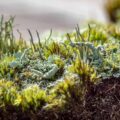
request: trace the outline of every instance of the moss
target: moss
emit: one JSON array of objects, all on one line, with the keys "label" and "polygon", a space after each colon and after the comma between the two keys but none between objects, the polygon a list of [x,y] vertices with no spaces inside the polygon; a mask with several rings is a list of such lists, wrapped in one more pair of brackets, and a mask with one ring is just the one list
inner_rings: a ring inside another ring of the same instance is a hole
[{"label": "moss", "polygon": [[[8,106],[17,107],[18,109],[22,109],[22,111],[29,111],[30,109],[33,111],[45,109],[49,108],[51,109],[56,107],[60,109],[64,109],[69,104],[74,102],[81,102],[84,98],[87,91],[94,85],[100,82],[100,80],[105,78],[116,77],[120,77],[120,52],[119,31],[118,26],[112,25],[106,25],[91,23],[84,30],[80,30],[78,25],[74,32],[64,34],[60,37],[61,41],[57,41],[54,37],[48,36],[47,43],[40,41],[39,33],[37,31],[38,41],[36,44],[33,39],[32,34],[29,29],[29,33],[31,38],[30,45],[26,45],[26,42],[20,38],[18,42],[15,38],[11,38],[12,33],[11,32],[12,26],[10,29],[9,34],[6,39],[5,36],[1,36],[0,45],[1,45],[0,50],[0,92],[1,96],[0,101],[1,106],[5,108]],[[3,39],[11,43],[7,45],[3,40]],[[11,18],[8,23],[11,25]],[[0,21],[2,22],[3,17]],[[8,25],[7,31],[9,27]]]}]

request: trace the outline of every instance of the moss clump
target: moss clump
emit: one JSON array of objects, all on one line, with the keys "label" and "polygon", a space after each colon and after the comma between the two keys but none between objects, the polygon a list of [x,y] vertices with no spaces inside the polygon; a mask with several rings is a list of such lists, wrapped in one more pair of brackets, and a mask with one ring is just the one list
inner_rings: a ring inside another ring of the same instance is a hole
[{"label": "moss clump", "polygon": [[[1,109],[5,109],[9,106],[25,112],[26,111],[49,110],[56,108],[63,110],[72,103],[76,102],[81,104],[84,100],[86,93],[90,90],[92,86],[99,83],[103,79],[113,77],[120,78],[120,51],[119,32],[115,31],[118,29],[117,26],[111,25],[104,25],[92,23],[86,27],[81,31],[77,25],[76,29],[71,33],[64,34],[61,38],[60,37],[61,41],[59,41],[50,35],[46,41],[47,42],[41,42],[37,31],[38,41],[39,42],[35,43],[34,42],[32,34],[29,29],[28,31],[31,38],[30,45],[26,45],[25,41],[20,39],[19,41],[15,40],[15,38],[11,38],[12,32],[11,34],[12,26],[11,19],[7,21],[11,27],[8,37],[1,36],[0,45],[1,45],[0,50],[0,92],[1,95],[0,102]],[[2,17],[1,21],[4,27],[3,21]],[[17,48],[18,42],[22,44],[20,44]]]}]

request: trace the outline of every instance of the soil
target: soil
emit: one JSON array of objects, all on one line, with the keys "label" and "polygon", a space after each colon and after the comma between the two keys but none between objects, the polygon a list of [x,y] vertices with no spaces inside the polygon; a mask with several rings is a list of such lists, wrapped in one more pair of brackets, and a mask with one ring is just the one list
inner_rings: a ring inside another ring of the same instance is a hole
[{"label": "soil", "polygon": [[109,78],[111,79],[106,79],[102,80],[99,84],[92,86],[90,90],[86,93],[85,99],[83,102],[77,101],[71,101],[67,107],[63,110],[60,111],[60,110],[56,108],[50,111],[41,110],[34,112],[32,110],[27,112],[27,111],[23,113],[20,109],[9,106],[6,111],[0,110],[0,120],[120,120],[120,78]]}]

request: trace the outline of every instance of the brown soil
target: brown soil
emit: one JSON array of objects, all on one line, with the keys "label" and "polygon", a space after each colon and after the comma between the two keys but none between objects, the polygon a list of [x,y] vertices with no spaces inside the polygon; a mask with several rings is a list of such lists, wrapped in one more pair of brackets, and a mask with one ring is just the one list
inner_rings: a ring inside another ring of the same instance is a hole
[{"label": "brown soil", "polygon": [[112,78],[110,79],[106,79],[102,81],[99,85],[94,86],[92,90],[86,95],[86,103],[85,107],[87,111],[91,113],[91,119],[96,120],[120,120],[120,78]]},{"label": "brown soil", "polygon": [[16,108],[13,108],[9,106],[6,112],[2,110],[0,110],[0,116],[1,120],[120,120],[120,78],[110,78],[112,79],[107,79],[103,80],[97,85],[92,86],[90,90],[86,93],[85,99],[86,100],[82,102],[76,101],[75,100],[70,103],[65,109],[66,110],[61,110],[61,111],[58,109],[57,108],[51,111],[40,110],[36,112],[24,112],[24,113],[20,110]]}]

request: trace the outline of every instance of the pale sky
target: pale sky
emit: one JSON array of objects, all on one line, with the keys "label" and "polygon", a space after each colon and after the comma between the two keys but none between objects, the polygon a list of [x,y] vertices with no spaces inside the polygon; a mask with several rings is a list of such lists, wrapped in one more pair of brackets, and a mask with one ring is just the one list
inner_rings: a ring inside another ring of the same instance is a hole
[{"label": "pale sky", "polygon": [[16,18],[15,21],[16,27],[20,29],[23,33],[25,32],[27,28],[29,28],[34,31],[34,30],[38,29],[41,32],[43,32],[52,28],[55,29],[61,30],[65,29],[65,30],[69,29],[73,29],[77,23],[78,24],[81,23],[86,20],[93,19],[103,22],[105,22],[107,21],[107,17],[103,8],[103,0],[0,0],[0,14],[2,14],[8,17],[8,16],[12,15],[13,17],[15,14]]}]

